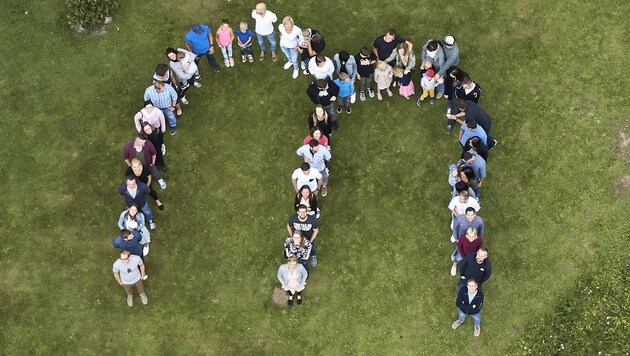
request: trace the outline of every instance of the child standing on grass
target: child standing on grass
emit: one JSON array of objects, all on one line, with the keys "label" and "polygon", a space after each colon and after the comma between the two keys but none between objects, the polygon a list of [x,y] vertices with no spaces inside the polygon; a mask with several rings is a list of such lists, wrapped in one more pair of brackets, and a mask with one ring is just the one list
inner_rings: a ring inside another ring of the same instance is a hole
[{"label": "child standing on grass", "polygon": [[253,33],[248,27],[248,24],[245,22],[241,22],[239,29],[236,33],[237,38],[243,64],[247,59],[251,63],[253,63],[252,49]]},{"label": "child standing on grass", "polygon": [[405,74],[404,68],[399,67],[393,68],[393,75],[395,79],[399,84],[399,94],[409,100],[411,96],[415,93],[415,88],[412,79],[411,79],[413,71],[411,71]]},{"label": "child standing on grass", "polygon": [[390,65],[383,61],[378,61],[374,73],[374,78],[377,85],[377,96],[378,100],[382,100],[382,94],[381,92],[385,90],[390,97],[393,96],[390,86],[392,82],[393,70]]},{"label": "child standing on grass", "polygon": [[424,99],[428,96],[430,96],[430,104],[434,104],[435,100],[434,95],[435,87],[437,86],[437,82],[435,78],[435,71],[432,69],[428,69],[424,74],[421,80],[421,85],[423,90],[422,94],[417,102],[418,107],[422,105]]},{"label": "child standing on grass", "polygon": [[360,81],[360,95],[359,95],[361,102],[366,100],[365,92],[367,88],[369,97],[373,98],[375,95],[371,87],[372,78],[374,71],[374,65],[377,60],[376,55],[366,47],[363,47],[357,55],[355,55],[355,59],[357,63],[357,77]]},{"label": "child standing on grass", "polygon": [[333,81],[339,86],[339,93],[337,98],[338,104],[337,113],[341,113],[344,107],[349,115],[351,112],[351,96],[354,92],[354,84],[351,82],[348,74],[344,72],[341,72],[338,78]]},{"label": "child standing on grass", "polygon": [[232,55],[232,45],[234,38],[234,30],[230,27],[228,19],[222,19],[221,24],[217,30],[216,35],[217,42],[222,52],[224,58],[224,62],[226,67],[230,67],[234,66],[234,61]]}]

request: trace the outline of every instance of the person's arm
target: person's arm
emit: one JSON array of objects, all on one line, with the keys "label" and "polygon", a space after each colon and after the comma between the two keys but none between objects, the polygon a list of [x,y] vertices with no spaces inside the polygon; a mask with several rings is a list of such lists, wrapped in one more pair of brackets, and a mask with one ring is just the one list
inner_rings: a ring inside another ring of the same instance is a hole
[{"label": "person's arm", "polygon": [[462,126],[459,132],[458,137],[458,141],[461,142],[462,140],[462,139],[464,132],[464,126]]},{"label": "person's arm", "polygon": [[189,42],[186,41],[185,44],[185,46],[187,50],[192,52],[192,48]]},{"label": "person's arm", "polygon": [[143,115],[142,111],[137,112],[134,117],[134,122],[137,132],[140,133],[142,129],[142,119]]},{"label": "person's arm", "polygon": [[114,277],[118,284],[122,286],[122,282],[120,277],[119,272],[114,272]]},{"label": "person's arm", "polygon": [[396,49],[395,51],[394,49],[394,52],[393,50],[389,57],[384,60],[384,61],[388,63],[396,58],[397,54],[398,54]]},{"label": "person's arm", "polygon": [[490,261],[487,258],[486,260],[486,266],[484,272],[484,274],[480,283],[481,284],[488,280],[490,278],[492,271],[492,269]]},{"label": "person's arm", "polygon": [[124,223],[124,217],[126,213],[126,211],[123,211],[120,215],[118,221],[118,226],[121,230],[125,228]]},{"label": "person's arm", "polygon": [[235,36],[234,32],[232,28],[230,28],[230,44],[232,44],[234,42]]},{"label": "person's arm", "polygon": [[308,247],[306,255],[306,256],[303,258],[307,260],[309,259],[312,248],[312,244],[309,244]]},{"label": "person's arm", "polygon": [[478,230],[478,235],[481,237],[485,236],[484,226],[483,219],[479,217],[476,217],[476,219],[479,219],[479,222],[477,230]]},{"label": "person's arm", "polygon": [[415,69],[416,62],[416,58],[414,53],[411,51],[410,50],[409,55],[408,62],[405,70],[405,74],[409,73],[411,70]]},{"label": "person's arm", "polygon": [[313,233],[311,238],[310,240],[312,244],[315,240],[318,234],[319,230],[318,228],[314,228],[313,231]]},{"label": "person's arm", "polygon": [[130,166],[131,166],[131,164],[130,159],[126,159],[124,160],[127,165]]},{"label": "person's arm", "polygon": [[406,40],[405,43],[407,44],[409,52],[410,51],[414,50],[413,49],[413,43],[410,43],[412,42]]},{"label": "person's arm", "polygon": [[456,46],[451,50],[453,51],[451,56],[449,56],[449,58],[445,60],[443,67],[439,70],[437,74],[439,77],[443,77],[448,69],[454,66],[456,61],[458,61],[459,57],[459,50],[458,46]]},{"label": "person's arm", "polygon": [[465,271],[467,267],[468,262],[468,258],[463,258],[461,262],[460,263],[460,277],[461,279],[465,279]]},{"label": "person's arm", "polygon": [[286,280],[284,271],[283,269],[284,265],[283,265],[278,269],[278,273],[277,276],[279,281],[280,281],[282,288],[282,289],[287,290]]},{"label": "person's arm", "polygon": [[139,266],[141,274],[141,279],[144,279],[145,273],[145,267],[144,263],[140,264]]},{"label": "person's arm", "polygon": [[457,242],[457,248],[461,256],[464,257],[464,240],[467,238],[464,236],[462,237],[460,237]]},{"label": "person's arm", "polygon": [[292,236],[293,234],[293,230],[289,223],[287,223],[287,229],[289,236]]},{"label": "person's arm", "polygon": [[138,227],[138,231],[140,231],[140,233],[145,226],[145,217],[144,215],[140,210],[137,214]]},{"label": "person's arm", "polygon": [[165,86],[169,92],[172,99],[172,104],[169,110],[172,111],[174,111],[177,104],[178,95],[177,94],[173,88],[169,85],[167,86]]},{"label": "person's arm", "polygon": [[350,59],[351,63],[350,62],[351,69],[350,80],[354,83],[357,78],[358,74],[358,66],[354,57],[352,55]]},{"label": "person's arm", "polygon": [[[296,194],[294,198],[294,210],[298,211],[297,207],[300,203],[301,199],[300,198],[300,194],[297,194],[297,191]],[[294,182],[294,187],[296,187],[296,185]],[[297,179],[293,181],[296,182],[297,180]]]},{"label": "person's arm", "polygon": [[292,184],[296,193],[298,192],[297,182],[297,178],[293,179],[292,177]]},{"label": "person's arm", "polygon": [[215,53],[214,52],[214,42],[212,34],[210,30],[208,28],[208,40],[210,45],[209,52],[211,54]]},{"label": "person's arm", "polygon": [[165,118],[163,112],[159,109],[156,110],[154,109],[156,111],[158,118],[161,132],[164,133],[166,132],[166,125]]},{"label": "person's arm", "polygon": [[377,44],[378,38],[376,38],[373,43],[373,47],[372,52],[373,52],[375,56],[377,61],[380,60],[378,52]]},{"label": "person's arm", "polygon": [[300,264],[296,265],[301,269],[301,273],[300,274],[301,276],[300,285],[303,289],[304,288],[308,275],[308,271]]},{"label": "person's arm", "polygon": [[152,182],[152,177],[149,173],[147,182],[146,184],[148,188],[151,184]]},{"label": "person's arm", "polygon": [[452,235],[454,239],[456,239],[460,236],[458,235],[460,223],[458,218],[454,218],[456,219],[453,219],[453,224]]}]

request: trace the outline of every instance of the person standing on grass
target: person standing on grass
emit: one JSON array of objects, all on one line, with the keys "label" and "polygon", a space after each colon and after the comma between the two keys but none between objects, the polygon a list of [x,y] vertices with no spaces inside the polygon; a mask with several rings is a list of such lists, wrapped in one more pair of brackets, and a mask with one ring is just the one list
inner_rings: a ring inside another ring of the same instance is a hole
[{"label": "person standing on grass", "polygon": [[477,199],[469,196],[468,191],[464,190],[459,192],[458,196],[453,198],[448,205],[448,207],[452,214],[451,229],[454,229],[454,220],[459,216],[465,212],[467,208],[471,207],[478,211],[480,210],[480,206]]},{"label": "person standing on grass", "polygon": [[156,225],[153,219],[153,214],[145,197],[149,194],[150,190],[147,185],[137,180],[135,175],[129,175],[126,179],[118,188],[118,192],[124,199],[125,207],[134,204],[140,207],[146,218],[149,222],[150,229],[155,229]]},{"label": "person standing on grass", "polygon": [[289,217],[287,224],[287,228],[289,236],[293,236],[294,231],[301,231],[304,235],[312,244],[311,251],[311,264],[314,268],[317,264],[317,261],[315,245],[315,239],[317,238],[319,231],[317,218],[314,216],[308,215],[308,210],[306,206],[302,204],[298,206],[297,213]]},{"label": "person standing on grass", "polygon": [[428,95],[430,98],[430,105],[435,103],[434,93],[437,83],[435,76],[435,71],[432,69],[428,69],[422,76],[421,83],[422,91],[421,95],[417,101],[417,106],[421,106],[424,100]]},{"label": "person standing on grass", "polygon": [[378,37],[374,40],[373,45],[373,52],[376,56],[377,61],[383,61],[387,62],[391,67],[395,66],[395,58],[389,59],[389,58],[395,50],[399,44],[406,43],[409,51],[411,51],[413,47],[413,44],[399,36],[395,29],[389,29],[386,34]]},{"label": "person standing on grass", "polygon": [[150,100],[144,101],[144,106],[134,117],[134,123],[138,134],[142,133],[144,124],[148,123],[153,129],[163,135],[166,131],[166,127],[165,120],[164,116],[161,110],[156,110]]},{"label": "person standing on grass", "polygon": [[318,220],[320,216],[320,211],[318,207],[318,203],[317,196],[313,193],[308,184],[303,184],[297,193],[294,200],[294,207],[297,212],[300,205],[304,205],[307,207],[307,211],[308,215],[315,216]]},{"label": "person standing on grass", "polygon": [[452,86],[450,74],[451,71],[456,68],[459,63],[459,48],[453,36],[447,35],[442,42],[442,46],[444,53],[445,61],[443,66],[436,74],[436,78],[440,83],[437,87],[437,99],[440,99],[444,95],[446,87]]},{"label": "person standing on grass", "polygon": [[[175,81],[176,76],[169,66],[165,64],[158,64],[155,69],[153,76],[153,81],[160,81],[173,88],[178,96],[179,102],[176,103],[176,115],[181,117],[182,113],[180,102],[184,104],[189,104],[185,97],[186,90],[180,90],[176,84]],[[195,80],[200,80],[200,75],[195,76]],[[167,132],[164,129],[163,133]]]},{"label": "person standing on grass", "polygon": [[202,87],[200,83],[195,80],[200,77],[197,64],[195,62],[196,57],[193,53],[181,48],[175,49],[170,47],[166,49],[166,55],[169,59],[169,66],[180,83],[180,93],[179,97],[181,102],[185,105],[189,103],[186,97],[186,93],[192,84],[196,88]]},{"label": "person standing on grass", "polygon": [[466,167],[471,167],[473,171],[475,177],[477,181],[476,188],[475,185],[471,185],[475,191],[477,197],[481,196],[480,195],[480,189],[486,177],[486,161],[479,155],[469,151],[463,153],[461,159],[458,163],[458,165]]},{"label": "person standing on grass", "polygon": [[323,197],[327,196],[327,192],[328,174],[325,162],[331,160],[331,154],[325,147],[320,145],[316,139],[312,139],[307,145],[304,145],[297,149],[296,154],[304,159],[305,162],[309,163],[310,167],[320,172],[322,176],[321,196]]},{"label": "person standing on grass", "polygon": [[482,143],[487,144],[487,135],[483,128],[479,125],[477,123],[474,119],[468,119],[465,121],[465,125],[461,125],[459,133],[459,141],[462,148],[465,147],[468,140],[473,137],[478,137],[481,139]]},{"label": "person standing on grass", "polygon": [[166,118],[167,118],[170,129],[170,134],[175,136],[176,132],[177,120],[174,112],[176,108],[178,97],[176,90],[170,85],[165,85],[165,83],[160,81],[155,81],[152,85],[147,88],[144,93],[144,101],[150,100],[156,108],[160,109]]},{"label": "person standing on grass", "polygon": [[127,305],[132,308],[133,302],[132,286],[136,286],[141,300],[144,305],[148,304],[148,298],[145,292],[142,281],[145,275],[145,267],[143,261],[139,256],[133,255],[127,250],[120,251],[120,258],[114,262],[112,269],[115,279],[120,286],[122,286],[127,296]]},{"label": "person standing on grass", "polygon": [[[142,238],[140,231],[131,231],[128,229],[121,229],[120,234],[115,237],[112,243],[114,248],[121,250],[128,250],[133,255],[138,256],[144,261],[144,254],[145,250],[142,243],[141,244]],[[149,276],[145,274],[143,278],[145,279]]]},{"label": "person standing on grass", "polygon": [[333,60],[335,71],[338,77],[342,73],[346,73],[353,85],[355,81],[357,76],[357,63],[355,57],[350,55],[347,51],[342,51],[334,55]]},{"label": "person standing on grass", "polygon": [[295,297],[298,305],[302,305],[302,291],[304,290],[308,273],[306,269],[302,265],[297,263],[297,257],[292,256],[287,259],[287,263],[280,266],[277,276],[283,288],[288,293],[288,305],[292,305]]},{"label": "person standing on grass", "polygon": [[252,49],[253,37],[253,32],[248,28],[248,24],[245,22],[241,22],[239,29],[236,33],[238,43],[240,50],[242,62],[245,63],[248,59],[250,63],[253,63],[253,53]]},{"label": "person standing on grass", "polygon": [[303,74],[309,74],[308,68],[310,63],[311,59],[317,56],[322,53],[325,48],[326,43],[322,35],[316,30],[311,28],[307,28],[302,31],[303,38],[303,42],[300,42],[299,47],[299,51],[301,55],[301,69],[303,70]]},{"label": "person standing on grass", "polygon": [[207,25],[198,23],[193,25],[191,29],[186,34],[184,38],[186,49],[196,55],[195,63],[199,65],[199,58],[204,55],[207,59],[209,64],[215,71],[219,73],[220,69],[216,62],[214,55],[213,37],[210,29]]},{"label": "person standing on grass", "polygon": [[[332,123],[329,119],[328,113],[325,109],[321,104],[317,104],[309,115],[308,118],[308,122],[309,130],[311,130],[315,127],[319,128],[323,134],[328,140],[330,145],[330,141],[332,133]],[[308,145],[308,142],[304,143]],[[329,146],[327,144],[327,149]]]},{"label": "person standing on grass", "polygon": [[142,133],[137,135],[135,139],[128,142],[124,147],[123,152],[123,156],[125,163],[129,166],[131,166],[131,158],[137,158],[145,166],[148,168],[154,178],[157,179],[161,189],[166,189],[166,182],[164,181],[155,165],[157,157],[157,151],[151,142],[147,142],[146,136]]},{"label": "person standing on grass", "polygon": [[399,43],[389,57],[384,60],[385,62],[389,63],[393,62],[394,63],[393,67],[399,67],[403,69],[405,75],[413,73],[416,63],[416,58],[414,52],[410,50],[408,44],[403,42],[404,43]]},{"label": "person standing on grass", "polygon": [[163,135],[159,133],[159,131],[154,130],[150,123],[144,123],[143,128],[142,135],[153,145],[156,150],[156,154],[155,165],[156,168],[165,172],[168,170],[164,160],[165,144],[164,146]]},{"label": "person standing on grass", "polygon": [[[488,150],[491,150],[497,143],[496,139],[490,136],[490,131],[492,127],[492,119],[488,113],[476,103],[472,101],[461,99],[455,99],[455,105],[460,112],[455,115],[447,115],[450,124],[455,120],[456,122],[461,123],[463,128],[464,118],[461,117],[465,116],[466,122],[473,120],[480,126],[483,131],[483,134],[477,134],[476,136],[480,137],[485,145],[487,145]],[[482,137],[485,133],[486,138]]]},{"label": "person standing on grass", "polygon": [[431,39],[423,46],[422,51],[421,60],[422,58],[420,70],[425,70],[429,68],[433,68],[436,71],[440,72],[444,66],[445,61],[443,48],[437,40]]},{"label": "person standing on grass", "polygon": [[234,39],[234,32],[229,23],[228,19],[224,18],[221,22],[221,24],[217,30],[216,35],[217,43],[221,49],[225,64],[226,67],[233,67],[234,65],[232,46]]},{"label": "person standing on grass", "polygon": [[347,73],[343,72],[339,73],[339,78],[335,79],[334,82],[339,88],[338,102],[337,113],[341,113],[345,107],[345,109],[347,114],[351,114],[351,98],[354,91],[354,85]]},{"label": "person standing on grass", "polygon": [[269,42],[271,47],[272,62],[277,60],[276,49],[277,44],[274,29],[274,24],[277,20],[276,14],[268,10],[265,3],[258,3],[250,16],[255,20],[255,31],[261,51],[259,58],[260,61],[264,60],[266,49],[264,41],[266,38]]},{"label": "person standing on grass", "polygon": [[315,105],[321,105],[327,113],[332,131],[337,129],[336,116],[334,108],[334,103],[336,100],[339,93],[339,87],[329,77],[327,80],[319,79],[310,84],[306,91],[308,96]]},{"label": "person standing on grass", "polygon": [[409,72],[405,74],[404,68],[399,67],[395,67],[393,70],[393,74],[394,84],[398,83],[399,89],[399,94],[408,100],[415,94],[415,88],[411,76],[413,72]]},{"label": "person standing on grass", "polygon": [[359,97],[361,101],[366,101],[365,91],[367,90],[369,97],[372,98],[376,95],[375,94],[371,87],[371,84],[374,71],[374,67],[377,60],[376,55],[372,52],[366,47],[362,47],[358,54],[355,55],[355,60],[357,63],[357,77],[360,81],[360,90]]},{"label": "person standing on grass", "polygon": [[294,70],[292,76],[294,80],[299,76],[299,65],[298,60],[299,50],[298,52],[299,43],[304,41],[302,34],[302,30],[297,26],[295,26],[293,18],[289,16],[286,16],[278,27],[280,34],[280,47],[287,59],[287,61],[284,66],[285,71],[293,66]]},{"label": "person standing on grass", "polygon": [[472,227],[467,229],[465,234],[460,236],[455,245],[455,249],[451,256],[451,259],[453,262],[450,273],[452,277],[456,276],[457,268],[458,264],[464,257],[470,253],[476,253],[478,249],[482,247],[483,243],[483,239],[478,234],[476,229]]},{"label": "person standing on grass", "polygon": [[376,68],[374,72],[374,78],[377,85],[377,90],[376,94],[378,100],[383,100],[382,93],[384,90],[390,98],[392,96],[394,95],[390,89],[391,84],[393,80],[393,69],[390,65],[383,61],[378,61],[376,64]]},{"label": "person standing on grass", "polygon": [[143,247],[141,256],[146,256],[149,252],[149,244],[151,240],[151,237],[149,232],[145,225],[145,218],[143,213],[139,211],[138,206],[134,204],[130,206],[120,214],[118,221],[118,226],[121,231],[128,230],[135,234],[139,234],[141,238],[139,242]]},{"label": "person standing on grass", "polygon": [[476,210],[472,206],[465,209],[465,214],[459,215],[454,221],[453,229],[452,234],[450,240],[452,243],[456,243],[460,236],[464,235],[469,228],[474,228],[481,239],[484,235],[484,222],[482,218],[476,214]]},{"label": "person standing on grass", "polygon": [[492,267],[489,259],[488,258],[488,251],[485,247],[481,247],[475,254],[472,253],[467,255],[461,260],[459,265],[460,269],[460,279],[457,286],[458,289],[464,287],[469,279],[473,278],[477,281],[480,288],[481,288],[482,284],[490,278],[492,271]]},{"label": "person standing on grass", "polygon": [[316,126],[313,126],[310,130],[310,134],[305,137],[303,141],[303,144],[307,144],[309,143],[311,139],[316,139],[320,144],[321,145],[325,147],[330,151],[331,149],[329,145],[329,139],[325,136],[320,128]]},{"label": "person standing on grass", "polygon": [[132,158],[131,162],[131,166],[126,169],[125,173],[125,177],[133,176],[139,181],[145,184],[149,189],[149,194],[155,201],[159,209],[160,210],[164,210],[164,206],[158,196],[157,192],[151,187],[152,179],[151,175],[148,169],[145,169],[141,161],[136,158]]},{"label": "person standing on grass", "polygon": [[466,287],[468,288],[461,288],[457,294],[456,303],[459,315],[457,320],[452,323],[452,328],[457,329],[465,320],[466,316],[472,316],[474,328],[474,336],[478,337],[481,331],[480,324],[480,313],[484,301],[484,297],[477,281],[473,278],[468,280]]},{"label": "person standing on grass", "polygon": [[332,81],[332,76],[335,70],[334,62],[329,58],[321,54],[319,54],[311,59],[308,66],[308,69],[311,75],[316,79],[322,79],[326,80],[330,78]]},{"label": "person standing on grass", "polygon": [[310,256],[311,248],[311,244],[309,240],[305,238],[302,232],[295,230],[293,235],[286,238],[284,242],[285,258],[293,257],[297,258],[299,264],[301,264],[307,272],[309,271],[308,264]]},{"label": "person standing on grass", "polygon": [[317,169],[311,169],[309,162],[303,162],[299,168],[295,169],[291,177],[293,186],[296,193],[299,193],[299,188],[307,185],[310,189],[315,195],[318,193],[321,188],[322,182],[322,175]]}]

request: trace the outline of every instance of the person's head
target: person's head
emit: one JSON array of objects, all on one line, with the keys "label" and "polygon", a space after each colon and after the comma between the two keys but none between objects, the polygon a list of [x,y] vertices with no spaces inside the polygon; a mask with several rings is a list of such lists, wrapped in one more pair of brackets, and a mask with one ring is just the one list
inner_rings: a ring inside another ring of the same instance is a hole
[{"label": "person's head", "polygon": [[[314,108],[313,112],[315,117],[322,117],[326,115],[327,114],[324,108],[321,104],[317,104]],[[318,86],[319,88],[319,85]]]},{"label": "person's head", "polygon": [[437,50],[438,48],[438,42],[434,40],[430,40],[427,44],[427,46],[426,48],[428,52],[433,52]]},{"label": "person's head", "polygon": [[466,237],[470,242],[474,241],[478,238],[478,234],[477,229],[473,227],[469,227],[466,231]]},{"label": "person's head", "polygon": [[291,16],[286,16],[282,21],[282,23],[286,31],[286,32],[290,33],[293,31],[294,25],[294,21]]},{"label": "person's head", "polygon": [[457,193],[458,194],[463,191],[468,191],[469,187],[467,183],[463,181],[460,181],[455,184],[455,189]]},{"label": "person's head", "polygon": [[136,177],[133,175],[128,175],[126,179],[126,185],[128,189],[135,189],[137,186]]},{"label": "person's head", "polygon": [[197,23],[193,25],[192,29],[194,33],[198,34],[202,34],[204,31],[203,27],[199,24]]},{"label": "person's head", "polygon": [[472,222],[476,216],[476,212],[474,208],[472,207],[467,207],[465,211],[465,215],[466,219],[470,222]]},{"label": "person's head", "polygon": [[385,71],[387,69],[388,65],[386,62],[382,61],[378,61],[376,64],[376,68],[381,71]]},{"label": "person's head", "polygon": [[344,64],[350,59],[350,55],[346,50],[339,52],[339,59],[342,64]]},{"label": "person's head", "polygon": [[476,262],[478,263],[482,263],[488,256],[488,250],[484,247],[482,247],[477,251],[476,256]]},{"label": "person's head", "polygon": [[299,204],[297,208],[297,214],[299,219],[301,220],[305,220],[307,217],[307,209],[306,205],[302,204]]},{"label": "person's head", "polygon": [[326,63],[326,58],[324,55],[320,54],[318,54],[315,58],[317,66],[319,67],[323,67]]},{"label": "person's head", "polygon": [[328,87],[328,82],[326,80],[322,79],[317,79],[315,83],[316,83],[316,86],[320,89],[327,89]]},{"label": "person's head", "polygon": [[395,66],[393,70],[393,75],[397,77],[403,77],[404,73],[404,72],[403,68]]},{"label": "person's head", "polygon": [[124,262],[124,263],[128,263],[129,259],[131,254],[130,251],[126,250],[121,250],[120,253],[120,260]]},{"label": "person's head", "polygon": [[446,47],[450,49],[451,48],[455,45],[455,40],[453,36],[449,35],[447,35],[444,39],[444,43]]},{"label": "person's head", "polygon": [[299,245],[300,247],[304,247],[306,240],[304,235],[302,231],[298,230],[295,230],[292,235],[292,241],[291,241],[293,245]]},{"label": "person's head", "polygon": [[162,81],[154,81],[153,85],[156,91],[158,92],[162,92],[164,89],[164,82]]},{"label": "person's head", "polygon": [[425,73],[427,77],[428,78],[430,79],[434,77],[435,75],[435,70],[433,69],[428,69]]},{"label": "person's head", "polygon": [[384,41],[388,43],[393,41],[397,35],[397,31],[395,29],[391,28],[390,28],[384,36],[384,38],[383,36]]},{"label": "person's head", "polygon": [[473,170],[470,166],[466,166],[462,168],[460,174],[460,178],[463,181],[467,183],[468,182],[475,179],[475,175]]},{"label": "person's head", "polygon": [[468,202],[469,196],[469,194],[467,190],[459,192],[458,196],[459,202],[463,204]]},{"label": "person's head", "polygon": [[422,62],[422,67],[426,68],[424,69],[432,68],[433,66],[433,61],[429,59],[423,59]]},{"label": "person's head", "polygon": [[259,15],[264,15],[266,12],[266,4],[264,3],[258,3],[255,8],[256,13]]},{"label": "person's head", "polygon": [[408,46],[406,42],[401,42],[403,43],[399,43],[396,48],[397,52],[400,56],[405,56],[409,54],[409,50]]},{"label": "person's head", "polygon": [[467,72],[466,72],[462,70],[458,70],[454,75],[455,80],[461,83],[461,82],[464,78],[468,76]]},{"label": "person's head", "polygon": [[339,79],[343,82],[345,82],[349,81],[349,75],[347,73],[343,72],[342,71],[339,75]]},{"label": "person's head", "polygon": [[241,31],[242,32],[246,32],[246,31],[248,28],[248,23],[243,21],[244,22],[240,22],[239,28]]},{"label": "person's head", "polygon": [[229,20],[227,18],[223,18],[222,20],[221,18],[221,22],[220,26],[224,29],[228,29],[230,27]]},{"label": "person's head", "polygon": [[135,138],[134,142],[134,146],[144,147],[142,146],[144,146],[146,142],[146,138],[144,135],[140,134],[138,134]]},{"label": "person's head", "polygon": [[304,185],[299,189],[299,193],[304,199],[309,198],[311,194],[311,190],[309,186],[310,185]]},{"label": "person's head", "polygon": [[319,148],[319,144],[318,140],[317,140],[313,138],[313,139],[310,140],[308,144],[311,150],[317,152]]},{"label": "person's head", "polygon": [[455,67],[449,72],[449,76],[454,79],[457,79],[459,74],[461,71],[462,70],[457,67]]},{"label": "person's head", "polygon": [[471,278],[467,281],[466,285],[467,285],[468,294],[474,294],[477,292],[478,288],[478,283],[476,279],[472,278]]},{"label": "person's head", "polygon": [[153,108],[153,104],[151,100],[145,100],[143,104],[144,107],[147,112],[151,113]]},{"label": "person's head", "polygon": [[300,167],[300,168],[305,175],[309,173],[310,169],[311,168],[309,163],[307,162],[303,162]]},{"label": "person's head", "polygon": [[182,52],[178,52],[176,57],[178,61],[179,60],[183,60],[186,56],[186,54]]},{"label": "person's head", "polygon": [[306,28],[302,30],[302,36],[306,39],[312,38],[311,37],[311,30],[310,28]]},{"label": "person's head", "polygon": [[313,126],[310,131],[311,133],[311,137],[317,140],[318,140],[323,136],[322,132],[320,128],[316,126]]},{"label": "person's head", "polygon": [[156,65],[155,72],[156,75],[160,77],[165,77],[167,74],[169,70],[169,66],[166,64],[161,63],[161,64]]},{"label": "person's head", "polygon": [[466,100],[461,98],[457,98],[456,100],[455,98],[455,104],[460,111],[465,112],[467,106],[467,102]]},{"label": "person's head", "polygon": [[135,217],[139,210],[139,209],[137,205],[135,204],[133,204],[129,206],[127,210],[129,215],[133,217],[134,215]]},{"label": "person's head", "polygon": [[316,43],[318,43],[322,41],[322,35],[319,33],[315,33],[317,34],[312,35],[311,40],[311,42]]},{"label": "person's head", "polygon": [[462,157],[462,161],[463,160],[466,162],[468,162],[473,159],[474,156],[470,152],[466,151],[468,152],[464,152],[461,157]]},{"label": "person's head", "polygon": [[287,262],[289,266],[290,267],[292,268],[296,266],[297,264],[297,257],[295,256],[290,256],[289,258],[288,256]]},{"label": "person's head", "polygon": [[363,57],[369,57],[370,53],[370,49],[366,47],[362,47],[360,50],[360,55]]},{"label": "person's head", "polygon": [[153,127],[147,122],[142,125],[142,132],[147,136],[152,134],[153,132]]},{"label": "person's head", "polygon": [[[177,59],[177,55],[178,53],[174,48],[168,47],[165,52],[166,56],[170,59],[168,60],[174,61]],[[158,74],[158,75],[162,76],[163,75],[166,73],[162,74],[162,75]],[[157,72],[157,67],[156,69],[156,74]]]},{"label": "person's head", "polygon": [[475,136],[470,139],[470,146],[477,152],[478,152],[482,143],[481,139],[477,136]]},{"label": "person's head", "polygon": [[471,130],[475,130],[477,128],[477,124],[476,120],[472,119],[467,119],[466,122],[466,126]]},{"label": "person's head", "polygon": [[461,84],[464,89],[473,89],[474,87],[474,83],[471,78],[467,75],[461,79]]},{"label": "person's head", "polygon": [[127,229],[122,229],[120,233],[120,235],[123,239],[128,240],[133,239],[133,236],[131,231]]},{"label": "person's head", "polygon": [[134,174],[139,175],[142,173],[143,167],[143,166],[140,160],[134,157],[134,158],[131,159],[131,167],[134,173]]}]

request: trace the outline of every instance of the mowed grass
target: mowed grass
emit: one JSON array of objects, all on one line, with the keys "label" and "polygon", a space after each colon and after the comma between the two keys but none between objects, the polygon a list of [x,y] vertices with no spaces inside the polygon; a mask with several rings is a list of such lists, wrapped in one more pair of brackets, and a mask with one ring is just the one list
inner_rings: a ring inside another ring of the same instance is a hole
[{"label": "mowed grass", "polygon": [[271,302],[292,200],[290,173],[301,163],[293,153],[306,133],[306,117],[312,105],[304,93],[310,79],[302,75],[295,81],[281,67],[283,60],[241,65],[215,73],[202,61],[203,88],[192,90],[176,136],[167,138],[168,189],[159,192],[167,208],[164,212],[155,211],[158,226],[147,261],[149,306],[126,307],[123,293],[111,277],[111,265],[118,255],[110,245],[123,204],[115,189],[123,178],[122,145],[133,136],[132,116],[141,106],[143,90],[167,46],[183,46],[182,36],[194,21],[208,22],[214,30],[222,17],[250,22],[251,2],[122,3],[106,36],[77,36],[66,30],[62,1],[5,3],[0,24],[7,51],[0,88],[3,141],[0,147],[1,182],[0,265],[0,351],[4,354],[109,354],[124,351],[140,354],[276,354],[290,351],[309,354],[498,354],[510,353],[531,322],[550,311],[562,297],[572,294],[576,279],[625,244],[627,198],[614,196],[612,186],[627,168],[618,155],[616,125],[628,126],[626,80],[621,74],[628,66],[625,18],[629,5],[606,1],[598,3],[525,1],[518,4],[488,1],[442,6],[406,1],[385,7],[375,1],[321,4],[278,2],[268,5],[280,18],[291,13],[298,26],[318,28],[326,38],[328,56],[345,48],[353,54],[393,25],[420,50],[426,39],[450,33],[457,37],[462,53],[461,64],[484,89],[482,106],[492,115],[499,146],[492,152],[480,215],[487,221],[486,243],[495,272],[486,286],[481,338],[473,338],[470,322],[453,332],[455,280],[448,275],[450,260],[447,166],[460,154],[455,137],[443,134],[444,101],[419,108],[399,97],[356,104],[351,115],[340,114],[340,130],[333,137],[330,195],[323,199],[318,254],[320,263],[309,278],[303,307],[283,308]]}]

